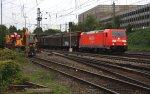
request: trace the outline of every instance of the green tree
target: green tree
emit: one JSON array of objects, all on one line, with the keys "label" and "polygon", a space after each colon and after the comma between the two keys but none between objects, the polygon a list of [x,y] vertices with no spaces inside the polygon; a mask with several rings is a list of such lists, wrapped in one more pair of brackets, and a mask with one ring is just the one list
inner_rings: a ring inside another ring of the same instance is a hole
[{"label": "green tree", "polygon": [[96,28],[98,30],[103,30],[104,28],[104,23],[103,25],[100,21]]},{"label": "green tree", "polygon": [[82,22],[80,22],[77,24],[73,23],[72,26],[72,30],[73,32],[78,31],[84,31],[85,32],[97,29],[99,26],[98,22],[96,20],[92,15],[88,15],[86,19]]},{"label": "green tree", "polygon": [[113,28],[112,23],[107,23],[104,25],[104,29],[112,29]]},{"label": "green tree", "polygon": [[16,27],[11,25],[8,30],[9,34],[14,34],[12,33],[17,32],[17,28]]},{"label": "green tree", "polygon": [[84,23],[85,29],[85,31],[88,31],[95,30],[97,25],[98,25],[97,21],[96,20],[92,15],[88,15]]},{"label": "green tree", "polygon": [[127,33],[131,33],[132,32],[132,28],[131,24],[128,24],[128,26],[126,28]]},{"label": "green tree", "polygon": [[73,23],[71,29],[72,32],[81,31],[81,29],[82,27],[79,28],[79,24],[77,24]]},{"label": "green tree", "polygon": [[45,30],[44,33],[45,34],[49,35],[54,34],[62,32],[61,31],[57,29],[47,29],[49,30]]},{"label": "green tree", "polygon": [[79,22],[77,25],[77,30],[81,31],[85,31],[85,27],[83,22]]},{"label": "green tree", "polygon": [[18,29],[17,32],[19,34],[23,33],[22,32],[22,30]]},{"label": "green tree", "polygon": [[36,34],[42,34],[43,32],[42,28],[40,27],[36,27],[38,28],[35,28],[33,33]]},{"label": "green tree", "polygon": [[0,48],[3,48],[5,46],[6,40],[6,36],[7,30],[8,30],[6,26],[2,25],[0,25]]},{"label": "green tree", "polygon": [[114,18],[114,23],[113,28],[118,29],[120,28],[121,21],[119,17],[118,16]]},{"label": "green tree", "polygon": [[85,27],[83,22],[80,22],[76,24],[74,22],[72,26],[72,30],[73,32],[80,31],[85,31]]}]

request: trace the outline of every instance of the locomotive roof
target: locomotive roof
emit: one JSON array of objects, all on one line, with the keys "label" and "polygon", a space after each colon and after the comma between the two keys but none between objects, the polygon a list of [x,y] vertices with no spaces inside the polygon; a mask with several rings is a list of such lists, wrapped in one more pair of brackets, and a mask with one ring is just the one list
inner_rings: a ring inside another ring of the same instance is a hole
[{"label": "locomotive roof", "polygon": [[114,31],[122,31],[123,30],[124,31],[126,29],[107,29],[103,30],[97,30],[86,32],[81,32],[84,34],[93,34],[101,32],[104,32],[109,30]]},{"label": "locomotive roof", "polygon": [[95,31],[83,32],[85,34],[92,34],[100,32],[103,32],[105,30],[93,30]]}]

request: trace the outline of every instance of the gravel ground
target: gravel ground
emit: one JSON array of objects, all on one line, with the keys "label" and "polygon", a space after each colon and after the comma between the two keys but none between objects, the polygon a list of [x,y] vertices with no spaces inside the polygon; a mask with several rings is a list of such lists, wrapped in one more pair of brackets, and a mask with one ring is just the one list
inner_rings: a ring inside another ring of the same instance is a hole
[{"label": "gravel ground", "polygon": [[91,86],[84,85],[84,83],[79,82],[75,80],[69,78],[61,74],[57,73],[57,77],[55,79],[58,83],[68,86],[71,88],[71,92],[70,90],[69,94],[105,94],[103,92],[99,91],[99,90],[94,88]]},{"label": "gravel ground", "polygon": [[85,84],[72,79],[68,79],[70,78],[64,76],[64,75],[59,74],[58,77],[57,81],[58,80],[61,84],[64,84],[71,87],[72,90],[71,90],[70,94],[105,94],[103,92],[99,91],[99,90],[94,88],[91,86],[83,85]]},{"label": "gravel ground", "polygon": [[137,66],[145,67],[146,68],[150,68],[150,64],[141,63],[137,62],[126,61],[120,60],[111,59],[99,57],[92,57],[88,56],[84,56],[82,57],[95,59],[97,60],[106,61],[110,62],[114,64],[124,64],[128,65],[126,64]]},{"label": "gravel ground", "polygon": [[[100,57],[96,57],[84,56],[82,54],[83,57],[96,59],[104,61],[106,61],[110,62],[114,64],[124,64],[128,65],[126,64],[137,66],[145,67],[146,68],[150,68],[150,64],[140,63],[138,61],[136,62],[128,61],[118,60],[105,58]],[[149,56],[150,52],[126,52],[129,53],[141,53],[148,54]],[[49,54],[48,52],[47,54]],[[148,61],[148,63],[149,63],[149,62]]]},{"label": "gravel ground", "polygon": [[[93,68],[89,66],[87,66],[83,64],[67,59],[53,54],[51,54],[47,52],[43,52],[37,55],[38,56],[42,58],[46,58],[54,61],[61,62],[61,63],[76,67],[86,70],[100,74],[106,74],[101,71]],[[57,78],[61,80],[62,82],[62,79],[64,84],[67,84],[74,89],[72,90],[73,94],[103,94],[103,92],[98,92],[100,91],[96,90],[90,86],[84,85],[80,83],[76,83],[78,82],[72,80],[68,78],[63,78],[65,77],[61,75],[61,76]],[[111,62],[115,64],[116,63],[127,64],[131,64],[135,65],[135,64],[139,66],[144,66],[148,67],[150,66],[148,63],[147,65],[145,64],[132,62],[119,60],[114,60],[105,58],[95,57],[83,56],[87,58],[97,59],[105,61],[107,61]]]},{"label": "gravel ground", "polygon": [[[70,94],[105,94],[105,93],[99,90],[94,88],[94,87],[86,85],[85,84],[69,78],[64,76],[65,75],[62,75],[58,73],[56,74],[58,74],[56,80],[57,78],[57,81],[61,84],[67,85],[67,86],[71,87],[71,91]],[[55,55],[52,55],[48,56],[49,53],[43,52],[39,54],[36,55],[42,58],[46,58],[51,60],[60,62],[66,64],[66,63],[71,66],[76,66],[77,68],[77,66],[83,69],[84,69],[95,72],[101,73],[102,72],[97,70],[82,64],[66,59]]]},{"label": "gravel ground", "polygon": [[95,59],[107,61],[118,64],[124,64],[128,65],[126,64],[137,66],[145,67],[146,68],[150,68],[150,64],[147,64],[135,62],[128,61],[118,60],[109,59],[103,58],[95,58]]},{"label": "gravel ground", "polygon": [[148,52],[142,51],[139,52],[135,51],[137,52],[133,51],[128,51],[124,53],[133,54],[145,54],[150,55],[150,52],[146,51]]},{"label": "gravel ground", "polygon": [[68,64],[67,65],[76,67],[86,70],[97,73],[102,74],[103,74],[103,72],[99,70],[95,69],[92,67],[88,66],[84,64],[79,63],[65,58],[52,54],[48,56],[49,53],[42,52],[44,53],[36,55],[43,58],[45,58],[55,61],[60,62],[64,64]]}]

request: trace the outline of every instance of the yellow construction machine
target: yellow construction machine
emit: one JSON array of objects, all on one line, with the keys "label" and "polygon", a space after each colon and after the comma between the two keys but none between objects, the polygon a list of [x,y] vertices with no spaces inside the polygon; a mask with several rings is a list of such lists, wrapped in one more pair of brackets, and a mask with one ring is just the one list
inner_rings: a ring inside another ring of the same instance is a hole
[{"label": "yellow construction machine", "polygon": [[28,29],[24,29],[22,33],[22,45],[24,46],[25,50],[26,56],[35,56],[36,55],[37,47],[38,49],[37,45],[38,41],[36,34],[33,34],[28,31]]},{"label": "yellow construction machine", "polygon": [[22,50],[25,51],[27,57],[28,56],[35,56],[36,54],[36,53],[38,46],[38,39],[36,34],[33,34],[29,32],[27,28],[25,28],[22,30],[22,34],[18,34],[16,33],[5,36],[7,37],[6,42],[7,40],[6,44],[6,48],[7,47],[11,49],[13,49],[17,48]]}]

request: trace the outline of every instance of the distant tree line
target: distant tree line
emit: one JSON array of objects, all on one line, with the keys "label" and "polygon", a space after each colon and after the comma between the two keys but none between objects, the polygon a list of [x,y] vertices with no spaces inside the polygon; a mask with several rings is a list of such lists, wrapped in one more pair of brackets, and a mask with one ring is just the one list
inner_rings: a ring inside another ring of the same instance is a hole
[{"label": "distant tree line", "polygon": [[6,34],[8,31],[7,27],[3,25],[0,25],[0,48],[3,48],[5,46],[6,38]]},{"label": "distant tree line", "polygon": [[11,25],[8,29],[5,25],[0,25],[0,48],[1,48],[5,47],[6,39],[6,35],[10,34],[14,34],[15,31],[17,33],[20,34],[22,33],[22,30],[18,29],[18,31],[16,27]]},{"label": "distant tree line", "polygon": [[41,27],[38,27],[34,29],[33,33],[36,34],[40,34],[38,35],[42,34],[49,35],[54,34],[62,32],[61,31],[57,29],[48,29],[44,31],[43,30]]},{"label": "distant tree line", "polygon": [[[4,25],[0,25],[0,48],[1,48],[5,47],[6,41],[6,35],[14,34],[15,31],[17,34],[22,34],[22,32],[24,28],[22,29],[18,29],[14,26],[12,25],[8,28]],[[47,35],[59,33],[62,31],[55,29],[50,29],[43,31],[41,27],[39,28],[35,28],[33,32],[35,34],[43,34]]]},{"label": "distant tree line", "polygon": [[102,24],[102,23],[96,20],[97,19],[92,16],[93,15],[88,15],[84,21],[82,22],[76,23],[78,24],[73,23],[71,28],[73,32],[74,31],[84,31],[85,32],[93,30],[96,30],[107,29],[105,28],[110,29],[114,29],[112,28],[119,29],[120,28],[121,20],[120,21],[119,17],[115,17],[114,22],[112,23],[109,22],[109,23]]}]

